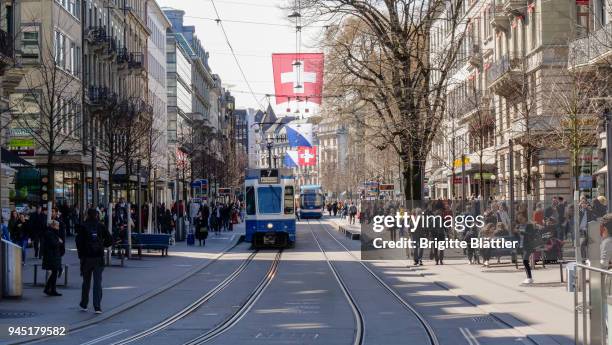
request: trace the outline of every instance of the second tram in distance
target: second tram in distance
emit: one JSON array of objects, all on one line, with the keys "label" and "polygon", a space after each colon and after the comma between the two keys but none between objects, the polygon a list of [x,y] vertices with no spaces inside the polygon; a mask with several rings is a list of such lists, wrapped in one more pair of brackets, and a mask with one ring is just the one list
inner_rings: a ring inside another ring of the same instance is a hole
[{"label": "second tram in distance", "polygon": [[320,219],[323,215],[325,207],[325,199],[320,185],[302,185],[301,188],[299,203],[299,214],[300,218],[315,218]]}]

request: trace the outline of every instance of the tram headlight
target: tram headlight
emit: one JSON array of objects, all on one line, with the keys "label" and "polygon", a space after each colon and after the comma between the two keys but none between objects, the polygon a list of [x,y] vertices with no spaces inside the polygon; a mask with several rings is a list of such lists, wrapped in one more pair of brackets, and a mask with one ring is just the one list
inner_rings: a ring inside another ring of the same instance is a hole
[{"label": "tram headlight", "polygon": [[268,223],[267,226],[268,229],[272,229],[273,228],[273,224],[272,223]]}]

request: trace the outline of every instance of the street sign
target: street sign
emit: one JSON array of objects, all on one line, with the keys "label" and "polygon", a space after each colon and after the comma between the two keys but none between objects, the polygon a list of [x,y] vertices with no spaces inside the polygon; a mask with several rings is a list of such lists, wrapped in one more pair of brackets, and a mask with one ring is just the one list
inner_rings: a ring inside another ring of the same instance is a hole
[{"label": "street sign", "polygon": [[219,188],[219,190],[218,194],[221,195],[231,195],[232,190],[230,189],[232,188]]},{"label": "street sign", "polygon": [[393,184],[381,184],[379,188],[381,192],[382,191],[393,191],[395,189],[395,185]]}]

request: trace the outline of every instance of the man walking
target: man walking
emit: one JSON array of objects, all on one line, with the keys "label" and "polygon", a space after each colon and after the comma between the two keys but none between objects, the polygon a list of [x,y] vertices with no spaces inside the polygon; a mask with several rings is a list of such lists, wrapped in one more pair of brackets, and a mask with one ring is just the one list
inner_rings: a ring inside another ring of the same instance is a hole
[{"label": "man walking", "polygon": [[93,304],[96,315],[101,313],[102,283],[102,272],[104,268],[104,248],[112,246],[112,238],[104,226],[100,223],[98,212],[94,209],[87,210],[87,219],[79,228],[76,239],[76,242],[83,280],[80,306],[83,311],[87,312],[92,275],[94,280],[93,291]]}]

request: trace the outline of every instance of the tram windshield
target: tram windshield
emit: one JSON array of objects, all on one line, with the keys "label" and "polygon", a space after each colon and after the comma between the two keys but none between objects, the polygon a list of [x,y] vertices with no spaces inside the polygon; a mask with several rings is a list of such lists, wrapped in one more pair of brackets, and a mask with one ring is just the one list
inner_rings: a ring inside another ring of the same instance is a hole
[{"label": "tram windshield", "polygon": [[281,197],[282,193],[282,188],[275,186],[268,186],[264,187],[258,187],[258,198],[259,214],[274,214],[281,213],[281,205],[282,201]]},{"label": "tram windshield", "polygon": [[314,208],[322,207],[323,203],[323,199],[321,195],[319,194],[309,193],[305,193],[307,194],[302,194],[301,200],[302,206],[307,207],[316,207]]}]

